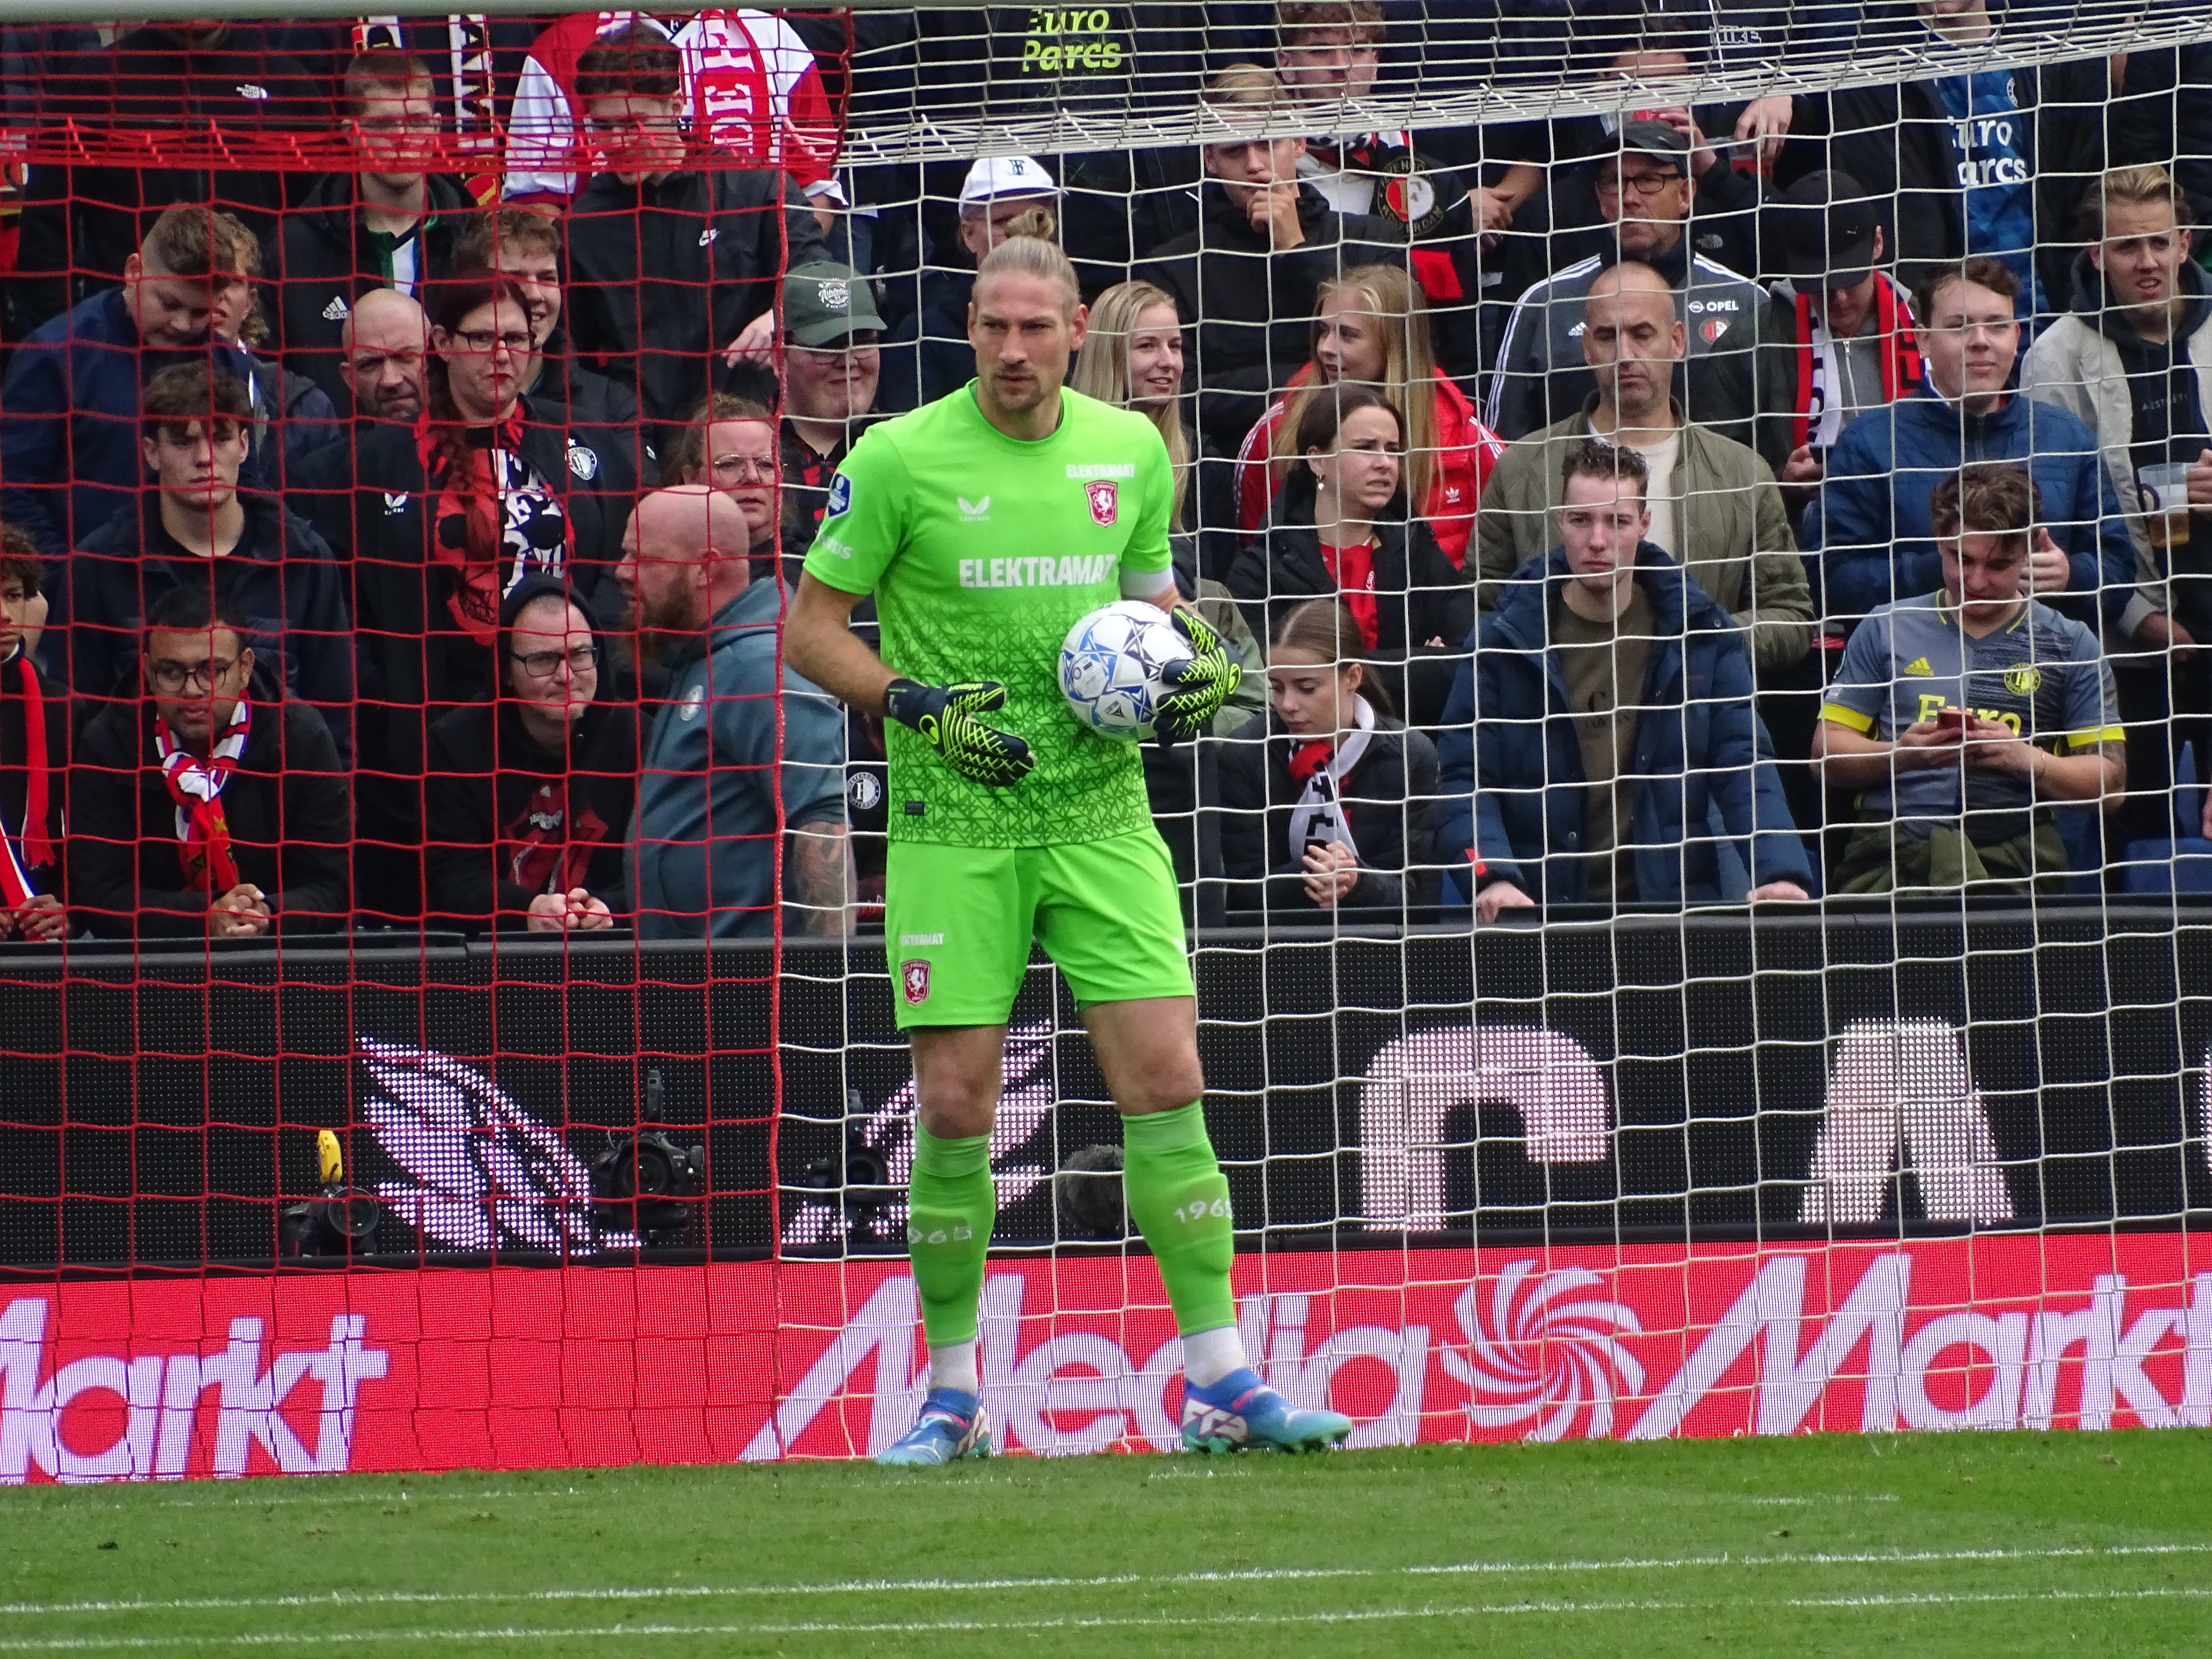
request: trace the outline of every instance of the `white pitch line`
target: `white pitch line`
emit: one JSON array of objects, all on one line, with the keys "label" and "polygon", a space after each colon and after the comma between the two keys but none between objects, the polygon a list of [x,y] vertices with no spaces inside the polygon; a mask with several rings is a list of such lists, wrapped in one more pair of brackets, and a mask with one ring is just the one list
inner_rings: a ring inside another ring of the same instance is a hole
[{"label": "white pitch line", "polygon": [[0,1604],[0,1616],[26,1618],[106,1613],[281,1610],[382,1607],[840,1596],[859,1594],[955,1594],[1033,1590],[1114,1589],[1140,1583],[1158,1587],[1386,1577],[1522,1576],[1711,1569],[1936,1565],[2212,1555],[2212,1541],[2021,1549],[1990,1548],[1943,1551],[1875,1551],[1569,1559],[1534,1562],[1495,1561],[1376,1567],[1261,1568],[1180,1573],[975,1578],[862,1579],[775,1585],[561,1587],[516,1591],[336,1591],[300,1595]]},{"label": "white pitch line", "polygon": [[494,1626],[469,1629],[245,1632],[228,1635],[143,1637],[61,1637],[0,1641],[0,1652],[117,1651],[180,1648],[362,1645],[382,1643],[532,1641],[708,1636],[909,1635],[1113,1629],[1180,1629],[1344,1625],[1441,1618],[1583,1616],[1622,1613],[1714,1613],[1778,1606],[1803,1610],[1877,1611],[2000,1604],[2209,1600],[2212,1589],[2171,1587],[2124,1590],[1930,1593],[1916,1595],[1863,1595],[1789,1599],[1778,1602],[1692,1601],[1655,1599],[1556,1600],[1291,1613],[1054,1617],[1030,1620],[955,1620],[894,1621],[809,1620],[746,1624],[641,1624],[562,1627]]}]

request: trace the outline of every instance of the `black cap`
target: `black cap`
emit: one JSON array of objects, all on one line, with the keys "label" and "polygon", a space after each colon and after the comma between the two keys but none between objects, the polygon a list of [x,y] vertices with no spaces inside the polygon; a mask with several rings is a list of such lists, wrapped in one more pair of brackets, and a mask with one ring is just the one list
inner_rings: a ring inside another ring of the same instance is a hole
[{"label": "black cap", "polygon": [[592,605],[561,574],[543,570],[525,576],[501,599],[496,647],[501,659],[498,678],[503,686],[506,678],[505,660],[510,650],[510,637],[523,609],[540,599],[556,597],[568,601],[581,613],[596,642],[603,631]]},{"label": "black cap", "polygon": [[1641,154],[1668,164],[1679,175],[1688,176],[1691,147],[1686,135],[1665,121],[1647,118],[1626,121],[1619,133],[1621,154]]},{"label": "black cap", "polygon": [[1766,217],[1766,239],[1773,267],[1798,284],[1816,283],[1822,289],[1848,289],[1863,280],[1873,267],[1875,234],[1879,221],[1875,204],[1859,182],[1845,173],[1826,171],[1808,174],[1769,204]]}]

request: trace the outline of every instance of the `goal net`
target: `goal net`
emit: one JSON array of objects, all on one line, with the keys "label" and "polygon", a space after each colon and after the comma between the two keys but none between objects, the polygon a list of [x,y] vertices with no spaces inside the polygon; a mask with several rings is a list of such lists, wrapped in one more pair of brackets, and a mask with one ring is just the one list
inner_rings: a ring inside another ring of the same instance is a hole
[{"label": "goal net", "polygon": [[[909,1427],[927,1380],[905,1243],[916,1090],[894,1009],[927,998],[934,939],[884,936],[885,846],[905,831],[880,720],[793,678],[783,630],[807,554],[846,509],[837,468],[862,435],[976,379],[975,263],[1009,235],[1064,249],[1088,309],[1068,385],[1152,419],[1173,463],[1172,579],[1244,663],[1243,688],[1200,741],[1141,753],[1185,908],[1211,1133],[1232,1189],[1244,1350],[1295,1403],[1351,1413],[1356,1444],[1859,1429],[2212,1425],[2212,24],[2189,6],[1313,3],[8,22],[0,107],[0,1482],[866,1455]],[[1121,1125],[1069,987],[1040,951],[1011,1010],[992,1164],[1000,1205],[981,1313],[984,1400],[1014,1449],[1173,1449],[1182,1347],[1121,1189]],[[1136,485],[1072,461],[1099,548],[980,541],[963,586],[1056,586],[1127,541]],[[982,453],[933,511],[983,533],[1000,472]]]}]

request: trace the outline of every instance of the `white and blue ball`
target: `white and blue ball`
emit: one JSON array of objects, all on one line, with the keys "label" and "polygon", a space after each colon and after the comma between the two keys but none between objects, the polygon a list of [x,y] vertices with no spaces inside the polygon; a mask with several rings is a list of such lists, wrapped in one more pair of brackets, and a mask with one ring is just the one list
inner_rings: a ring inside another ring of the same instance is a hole
[{"label": "white and blue ball", "polygon": [[1146,601],[1124,599],[1104,605],[1079,619],[1066,635],[1060,658],[1059,679],[1064,695],[1078,721],[1103,736],[1133,741],[1152,738],[1157,702],[1168,689],[1162,677],[1165,668],[1194,656],[1192,647],[1158,607]]}]

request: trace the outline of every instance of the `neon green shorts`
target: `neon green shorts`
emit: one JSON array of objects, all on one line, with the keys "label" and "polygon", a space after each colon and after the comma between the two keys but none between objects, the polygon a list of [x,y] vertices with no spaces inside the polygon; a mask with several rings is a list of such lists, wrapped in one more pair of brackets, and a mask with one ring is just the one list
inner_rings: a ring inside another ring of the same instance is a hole
[{"label": "neon green shorts", "polygon": [[1194,995],[1173,866],[1158,831],[1148,828],[1100,841],[1042,848],[981,848],[893,842],[886,850],[885,939],[898,1027],[992,1025],[1007,1022],[1036,939],[1065,975],[1078,1004]]}]

